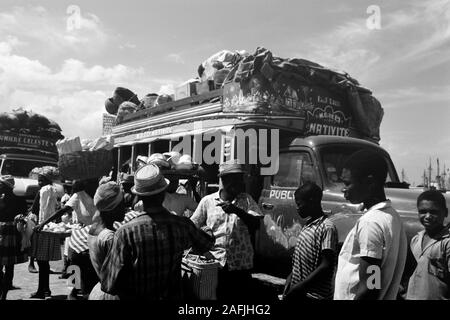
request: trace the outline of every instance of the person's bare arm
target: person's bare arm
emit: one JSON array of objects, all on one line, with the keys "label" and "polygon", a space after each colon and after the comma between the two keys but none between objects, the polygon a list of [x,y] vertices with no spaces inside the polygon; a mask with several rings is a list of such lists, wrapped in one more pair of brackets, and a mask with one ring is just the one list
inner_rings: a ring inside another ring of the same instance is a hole
[{"label": "person's bare arm", "polygon": [[286,295],[286,300],[291,301],[295,299],[295,297],[304,296],[307,290],[328,275],[332,270],[334,266],[335,258],[335,253],[331,250],[327,249],[322,251],[321,256],[321,262],[319,266],[310,274],[302,281],[290,287]]},{"label": "person's bare arm", "polygon": [[361,284],[358,289],[355,296],[355,300],[377,300],[379,296],[380,291],[380,287],[377,285],[381,283],[381,277],[380,270],[381,260],[379,259],[368,257],[360,257],[359,272],[359,280]]},{"label": "person's bare arm", "polygon": [[73,210],[70,206],[66,206],[61,209],[57,211],[51,216],[49,217],[41,223],[35,226],[34,230],[38,231],[42,229],[45,225],[54,220],[58,218],[63,216],[65,213],[69,213]]}]

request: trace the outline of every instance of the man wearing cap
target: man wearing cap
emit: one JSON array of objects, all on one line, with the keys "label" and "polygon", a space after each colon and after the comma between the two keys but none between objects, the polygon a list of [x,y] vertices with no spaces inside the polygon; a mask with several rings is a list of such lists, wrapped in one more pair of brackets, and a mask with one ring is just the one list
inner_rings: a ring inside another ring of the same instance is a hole
[{"label": "man wearing cap", "polygon": [[17,215],[26,213],[27,207],[25,200],[16,196],[13,192],[15,182],[13,177],[9,175],[0,176],[0,300],[6,300],[7,292],[11,288],[14,271],[14,265],[28,261],[27,260],[27,254],[21,251],[21,236],[16,227],[15,218]]},{"label": "man wearing cap", "polygon": [[160,300],[178,300],[182,298],[181,275],[181,262],[184,250],[194,246],[198,251],[204,252],[210,249],[214,242],[214,237],[199,229],[187,218],[174,215],[162,206],[168,184],[160,172],[159,167],[153,164],[148,164],[135,172],[135,185],[131,190],[143,201],[144,212],[138,213],[136,217],[117,229],[111,249],[100,272],[101,288],[105,292],[119,296],[121,300],[139,299]]},{"label": "man wearing cap", "polygon": [[221,186],[218,192],[205,196],[200,202],[191,219],[198,227],[207,226],[211,228],[216,238],[216,242],[210,253],[221,263],[222,268],[219,273],[219,281],[217,291],[217,296],[219,300],[234,298],[249,298],[247,289],[250,287],[251,277],[250,271],[253,267],[253,257],[254,253],[251,241],[251,235],[259,226],[262,215],[257,204],[249,194],[245,193],[244,172],[242,165],[233,160],[220,165],[219,174]]}]

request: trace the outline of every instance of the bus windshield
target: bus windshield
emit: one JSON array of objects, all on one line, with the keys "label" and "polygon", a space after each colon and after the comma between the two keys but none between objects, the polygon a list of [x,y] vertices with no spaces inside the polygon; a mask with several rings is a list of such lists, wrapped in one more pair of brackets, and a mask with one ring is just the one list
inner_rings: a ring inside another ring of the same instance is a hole
[{"label": "bus windshield", "polygon": [[17,159],[3,159],[1,164],[0,175],[11,175],[17,177],[28,177],[30,173],[33,169],[37,167],[48,166],[55,166],[56,164],[51,162],[35,160]]},{"label": "bus windshield", "polygon": [[[332,189],[341,190],[344,185],[341,179],[342,170],[346,160],[353,153],[361,149],[362,147],[351,145],[347,146],[345,145],[341,145],[337,146],[325,146],[320,148],[319,152],[320,162],[323,168],[324,174],[324,184]],[[385,186],[392,187],[400,184],[395,168],[390,159],[382,153],[388,165],[388,174]]]}]

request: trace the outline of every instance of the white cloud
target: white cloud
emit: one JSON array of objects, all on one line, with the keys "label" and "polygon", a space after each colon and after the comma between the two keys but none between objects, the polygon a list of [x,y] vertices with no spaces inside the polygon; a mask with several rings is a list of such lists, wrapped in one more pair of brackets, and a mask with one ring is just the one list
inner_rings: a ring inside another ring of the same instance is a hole
[{"label": "white cloud", "polygon": [[165,85],[161,85],[160,90],[159,88],[158,94],[166,94],[170,95],[174,94],[175,90],[174,89],[174,85],[172,84],[163,84]]},{"label": "white cloud", "polygon": [[[340,69],[348,72],[362,83],[374,84],[384,82],[390,78],[394,72],[420,73],[440,64],[450,62],[450,2],[446,0],[429,0],[427,1],[410,1],[406,7],[388,11],[381,8],[381,30],[369,30],[366,26],[366,20],[361,18],[348,21],[341,25],[332,29],[320,36],[314,35],[314,38],[302,39],[304,44],[302,52],[298,55],[332,68]],[[410,67],[414,62],[414,68]]]},{"label": "white cloud", "polygon": [[49,92],[42,92],[19,90],[15,90],[9,97],[9,101],[10,109],[21,107],[34,112],[42,114],[53,120],[57,121],[66,137],[77,136],[84,138],[94,138],[100,136],[102,131],[102,114],[104,111],[104,102],[108,96],[104,92],[98,91],[83,90],[66,92],[57,92],[53,94]]},{"label": "white cloud", "polygon": [[87,54],[95,54],[100,49],[105,46],[109,38],[99,18],[93,14],[81,12],[79,29],[75,28],[72,30],[67,30],[67,19],[70,17],[64,13],[59,14],[55,14],[42,7],[26,6],[28,7],[15,7],[8,11],[0,12],[0,36],[4,36],[11,35],[23,39],[26,43],[30,43],[29,50],[31,50],[35,47],[39,48],[41,54],[52,55],[57,55],[63,52],[79,52]]},{"label": "white cloud", "polygon": [[176,53],[172,53],[168,55],[167,58],[170,61],[179,64],[185,64],[185,62],[181,55],[181,54]]},{"label": "white cloud", "polygon": [[137,45],[130,43],[126,43],[119,46],[119,48],[123,50],[126,49],[136,49],[137,47]]},{"label": "white cloud", "polygon": [[102,120],[101,116],[104,111],[104,100],[113,93],[115,86],[128,86],[140,82],[144,71],[119,64],[108,68],[100,65],[88,66],[81,61],[74,59],[68,59],[64,61],[60,68],[56,71],[37,60],[33,60],[23,56],[15,54],[14,47],[20,44],[20,39],[9,38],[8,42],[0,42],[0,98],[1,112],[19,107],[23,107],[45,115],[59,123],[63,130],[63,134],[67,136],[80,135],[84,137],[95,137],[101,134]]},{"label": "white cloud", "polygon": [[450,105],[450,85],[444,85],[442,86],[431,86],[426,88],[414,87],[409,87],[387,90],[379,93],[377,97],[382,103],[384,108],[397,108],[408,107],[414,105],[422,105],[430,107],[439,107],[443,105]]}]

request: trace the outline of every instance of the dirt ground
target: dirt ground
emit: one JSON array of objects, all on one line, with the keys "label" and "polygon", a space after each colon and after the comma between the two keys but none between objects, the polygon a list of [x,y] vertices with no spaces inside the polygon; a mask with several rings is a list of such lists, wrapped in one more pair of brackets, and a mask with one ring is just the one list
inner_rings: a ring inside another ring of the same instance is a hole
[{"label": "dirt ground", "polygon": [[[13,283],[13,285],[18,288],[8,292],[7,300],[41,300],[39,299],[30,299],[30,295],[36,291],[38,286],[38,273],[30,273],[28,270],[28,262],[21,264],[15,265]],[[67,284],[67,280],[58,278],[61,274],[50,274],[50,289],[53,295],[45,300],[65,300],[71,289]],[[50,262],[51,269],[57,272],[61,271],[63,267],[63,260]],[[35,263],[36,269],[37,267],[37,263]]]}]

